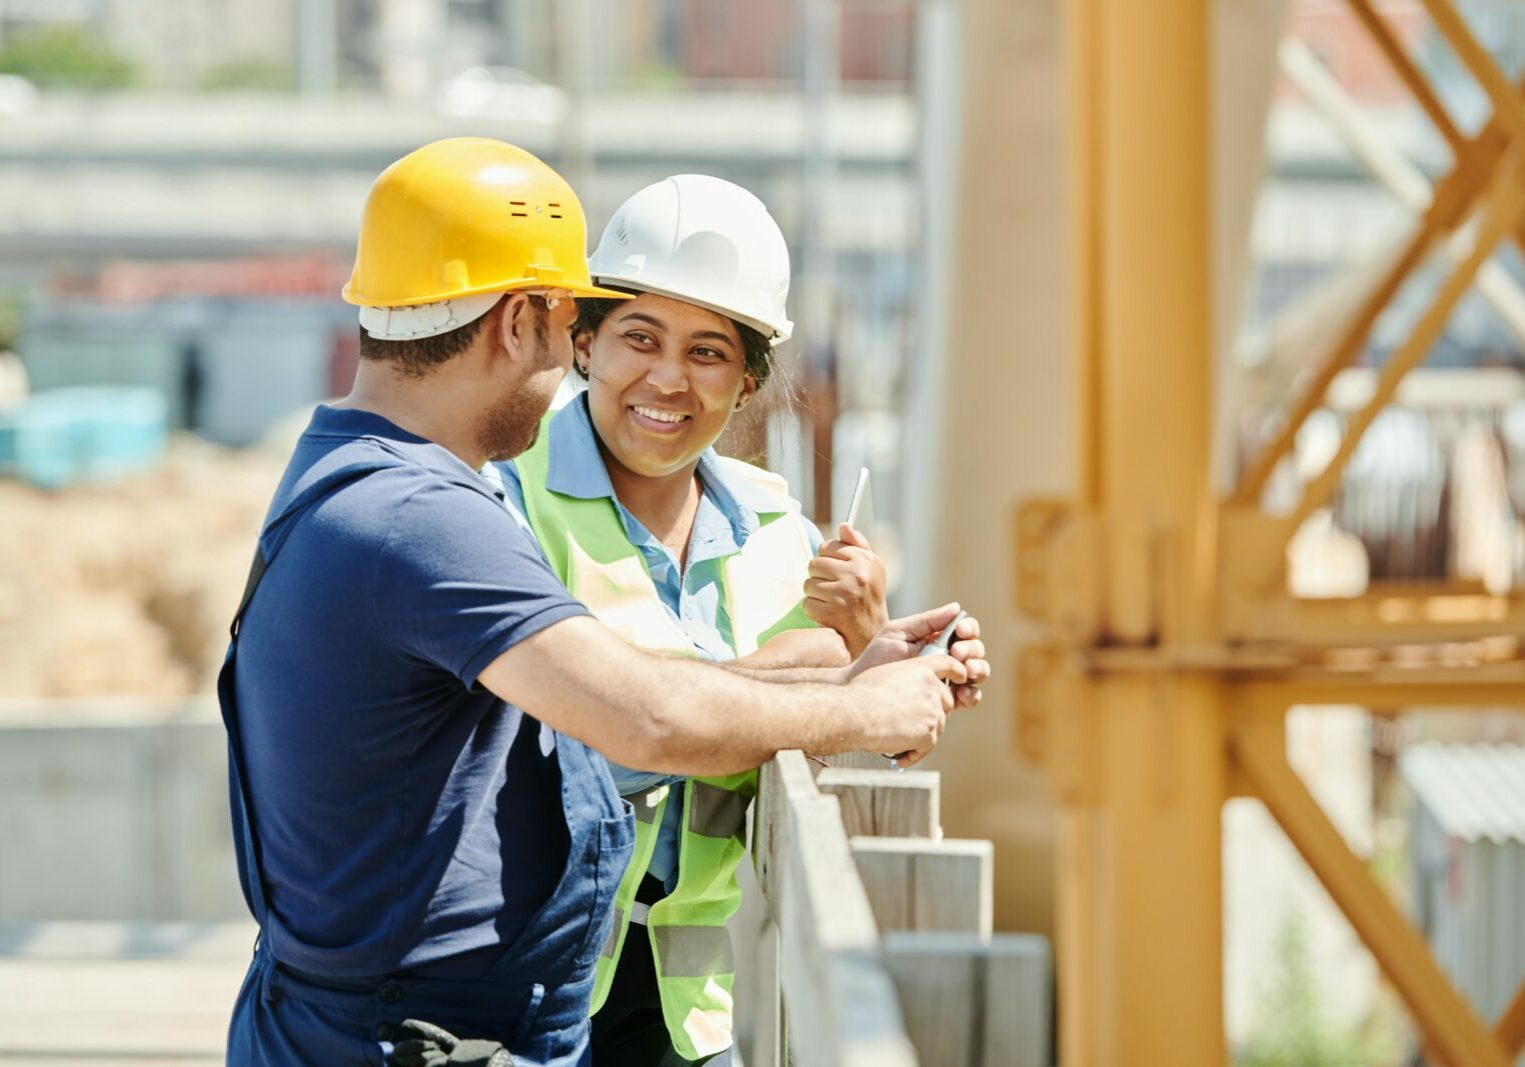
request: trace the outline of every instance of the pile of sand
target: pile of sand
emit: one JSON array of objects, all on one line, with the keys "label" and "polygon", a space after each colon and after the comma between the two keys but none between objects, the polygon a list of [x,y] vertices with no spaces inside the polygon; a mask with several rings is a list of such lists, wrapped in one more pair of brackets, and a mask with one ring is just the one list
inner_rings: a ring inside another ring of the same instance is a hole
[{"label": "pile of sand", "polygon": [[160,469],[117,484],[46,493],[13,481],[0,481],[0,682],[0,697],[174,697],[212,689],[226,644],[227,627],[242,590],[261,519],[282,470],[284,457],[261,451],[234,452],[185,436],[175,439]]}]

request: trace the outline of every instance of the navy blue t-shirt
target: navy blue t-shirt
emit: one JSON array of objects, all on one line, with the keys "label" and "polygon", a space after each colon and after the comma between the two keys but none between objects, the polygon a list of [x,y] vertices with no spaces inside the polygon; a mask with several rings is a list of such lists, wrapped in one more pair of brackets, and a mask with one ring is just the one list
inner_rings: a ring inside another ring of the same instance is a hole
[{"label": "navy blue t-shirt", "polygon": [[[242,622],[235,677],[241,740],[269,907],[276,919],[267,931],[275,957],[298,968],[335,977],[373,976],[430,963],[432,972],[460,973],[479,974],[493,946],[507,946],[550,895],[565,865],[569,843],[553,736],[534,719],[476,685],[477,675],[503,651],[557,621],[587,613],[550,571],[534,543],[476,472],[452,454],[370,412],[318,407],[272,503],[263,548],[269,558],[273,539],[284,538]],[[292,505],[343,471],[374,464],[384,466],[294,509]]]}]

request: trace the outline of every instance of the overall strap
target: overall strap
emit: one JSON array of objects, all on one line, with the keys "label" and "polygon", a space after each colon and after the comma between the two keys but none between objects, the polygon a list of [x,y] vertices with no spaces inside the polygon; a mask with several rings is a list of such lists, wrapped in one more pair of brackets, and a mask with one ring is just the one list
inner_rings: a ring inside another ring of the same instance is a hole
[{"label": "overall strap", "polygon": [[238,725],[239,715],[235,682],[237,643],[243,619],[263,578],[287,539],[295,518],[311,506],[339,489],[391,464],[371,462],[354,464],[339,471],[300,494],[262,530],[249,571],[244,591],[230,627],[230,643],[217,683],[220,707],[229,745],[229,796],[231,821],[238,846],[237,858],[240,880],[246,902],[262,930],[266,927],[269,915],[257,842],[252,824],[252,813]]}]

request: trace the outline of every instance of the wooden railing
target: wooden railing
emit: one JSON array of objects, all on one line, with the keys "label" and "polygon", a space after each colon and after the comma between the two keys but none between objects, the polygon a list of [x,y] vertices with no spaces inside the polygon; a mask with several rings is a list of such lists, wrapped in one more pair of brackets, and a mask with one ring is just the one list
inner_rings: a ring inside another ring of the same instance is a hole
[{"label": "wooden railing", "polygon": [[1050,948],[1041,936],[992,934],[992,847],[989,841],[944,840],[938,820],[939,775],[935,772],[888,770],[882,757],[854,756],[833,759],[830,768],[797,752],[782,753],[765,767],[752,825],[756,880],[745,878],[746,902],[736,922],[738,966],[737,1003],[739,1046],[746,1067],[1043,1067],[1051,1062]]}]

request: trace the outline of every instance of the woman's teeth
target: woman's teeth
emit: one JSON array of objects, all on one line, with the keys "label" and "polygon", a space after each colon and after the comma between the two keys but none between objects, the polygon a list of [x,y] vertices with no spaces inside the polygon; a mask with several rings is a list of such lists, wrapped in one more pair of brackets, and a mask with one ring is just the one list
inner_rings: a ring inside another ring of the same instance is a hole
[{"label": "woman's teeth", "polygon": [[692,416],[671,412],[665,412],[633,404],[633,410],[642,415],[653,420],[666,423],[679,423],[687,420]]}]

